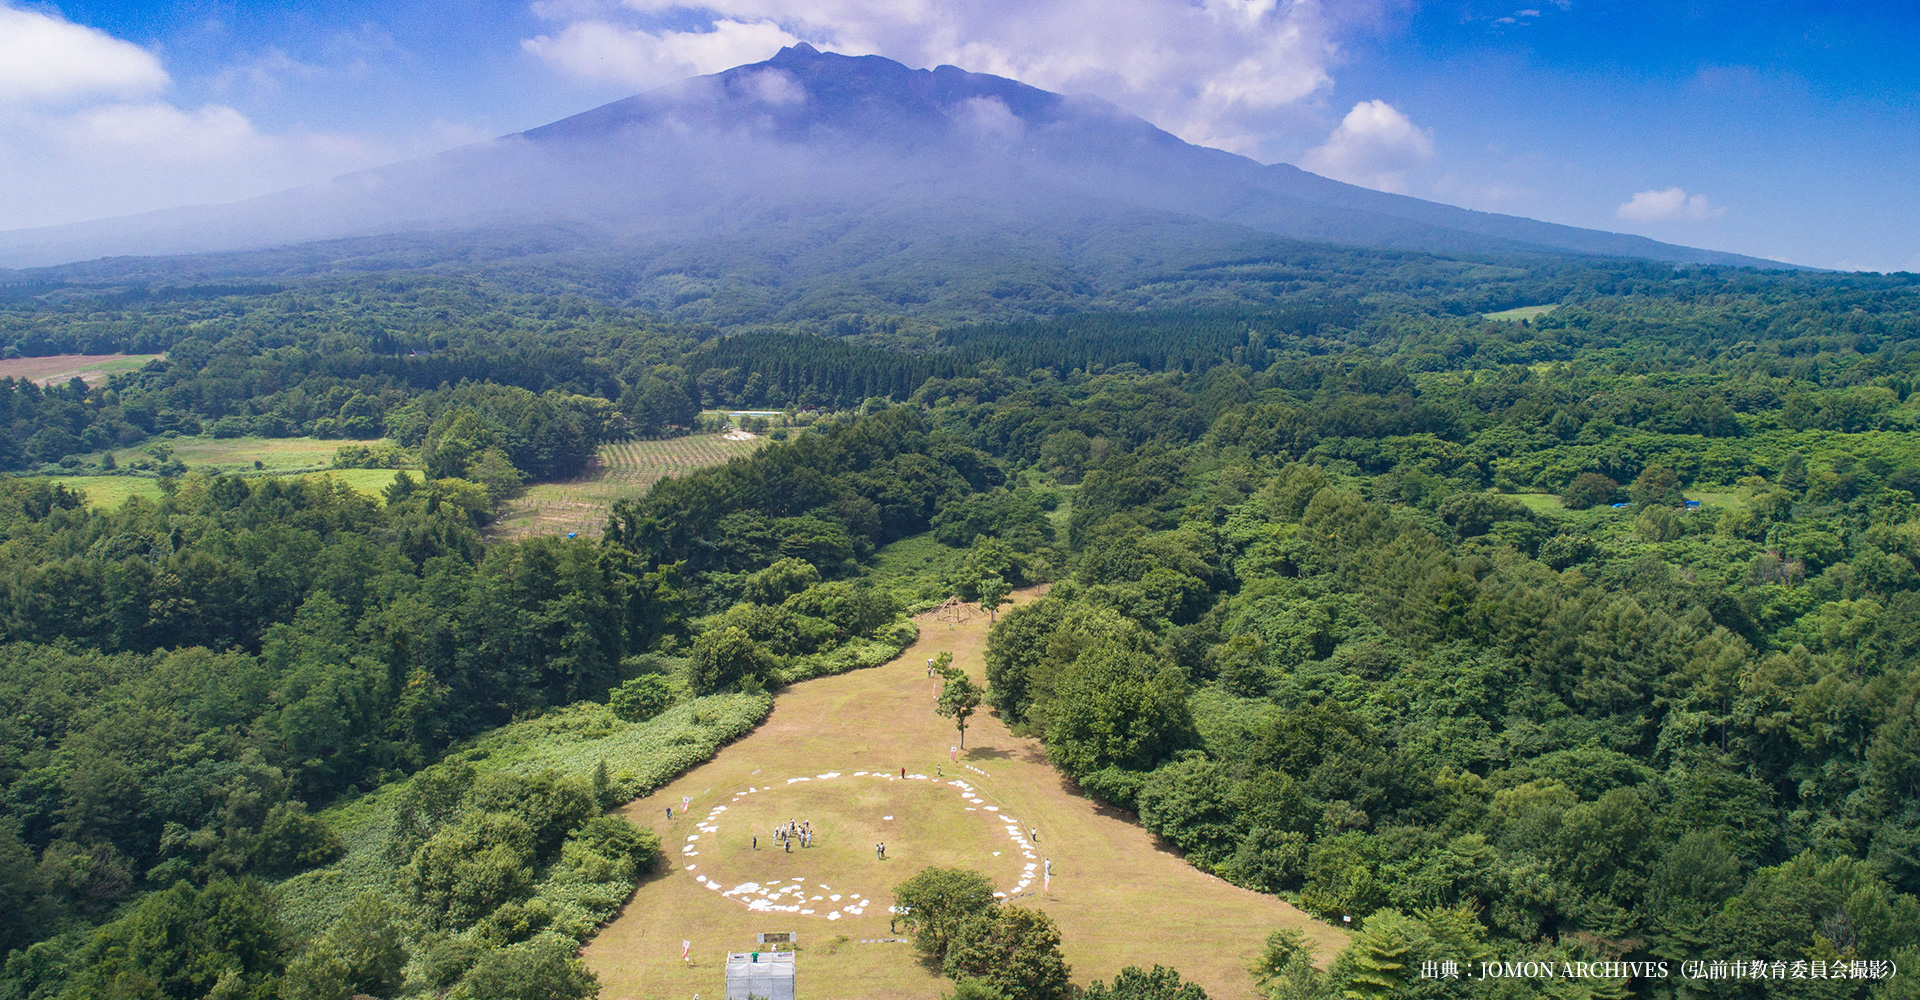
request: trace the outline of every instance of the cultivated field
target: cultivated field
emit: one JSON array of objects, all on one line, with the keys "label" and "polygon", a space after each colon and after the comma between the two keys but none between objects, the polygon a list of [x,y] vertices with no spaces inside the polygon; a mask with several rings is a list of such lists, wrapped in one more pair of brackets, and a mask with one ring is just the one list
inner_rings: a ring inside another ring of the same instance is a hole
[{"label": "cultivated field", "polygon": [[617,499],[640,496],[655,482],[752,453],[765,439],[729,440],[717,433],[658,440],[620,442],[603,445],[584,475],[573,481],[532,485],[508,504],[507,509],[493,527],[493,535],[510,538],[571,533],[596,538],[603,528],[612,503]]},{"label": "cultivated field", "polygon": [[66,382],[77,376],[90,384],[103,382],[113,374],[136,370],[150,361],[163,356],[159,354],[127,355],[120,354],[97,355],[60,355],[0,360],[0,378],[16,378],[27,379],[45,385]]},{"label": "cultivated field", "polygon": [[[1019,904],[1043,908],[1058,922],[1075,980],[1108,979],[1124,965],[1172,965],[1218,1000],[1246,1000],[1257,995],[1246,968],[1276,927],[1305,931],[1324,965],[1344,944],[1344,934],[1271,896],[1244,890],[1195,869],[1124,815],[1078,795],[1046,762],[1039,742],[1014,736],[984,711],[970,722],[966,749],[949,761],[956,731],[932,711],[934,688],[924,661],[942,650],[984,684],[985,618],[957,625],[922,616],[920,642],[884,666],[801,683],[781,693],[767,722],[699,768],[625,809],[626,816],[661,833],[670,868],[642,884],[624,911],[589,944],[584,956],[604,985],[604,1000],[723,995],[724,953],[754,948],[756,932],[798,932],[800,994],[846,1000],[935,1000],[947,983],[888,927],[892,887],[928,865],[963,866],[984,872]],[[809,821],[818,838],[815,847],[783,851],[770,837],[775,823]],[[691,963],[680,960],[682,940],[691,942]],[[1050,890],[1040,866],[1054,864]],[[887,860],[874,856],[879,841],[887,843]]]}]

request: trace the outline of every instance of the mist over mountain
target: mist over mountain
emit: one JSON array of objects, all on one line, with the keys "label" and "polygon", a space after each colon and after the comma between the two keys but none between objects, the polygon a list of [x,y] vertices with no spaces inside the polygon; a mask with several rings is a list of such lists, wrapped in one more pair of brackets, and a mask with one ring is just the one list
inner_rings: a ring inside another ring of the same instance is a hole
[{"label": "mist over mountain", "polygon": [[239,203],[176,209],[82,224],[0,233],[0,267],[57,269],[41,277],[212,276],[431,266],[456,267],[508,260],[584,274],[605,294],[663,308],[699,300],[707,318],[879,308],[906,312],[968,308],[1007,294],[1065,304],[1185,267],[1283,253],[1300,240],[1446,255],[1607,255],[1686,263],[1779,267],[1775,262],[1459,208],[1347,185],[1283,164],[1271,165],[1188,143],[1098,98],[1066,96],[949,66],[919,71],[876,56],[846,57],[798,45],[764,61],[644,93],[520,134]]}]

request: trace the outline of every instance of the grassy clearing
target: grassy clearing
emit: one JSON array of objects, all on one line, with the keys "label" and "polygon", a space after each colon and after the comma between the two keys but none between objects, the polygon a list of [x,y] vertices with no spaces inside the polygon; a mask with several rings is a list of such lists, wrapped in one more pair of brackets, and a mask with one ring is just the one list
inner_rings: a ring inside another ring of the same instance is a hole
[{"label": "grassy clearing", "polygon": [[959,565],[965,555],[965,550],[948,546],[937,541],[928,533],[910,537],[890,544],[875,552],[869,573],[874,584],[892,591],[898,600],[909,606],[928,600],[942,600],[948,596],[938,582],[947,578]]},{"label": "grassy clearing", "polygon": [[1550,313],[1560,308],[1559,304],[1525,306],[1496,312],[1482,313],[1484,319],[1495,321],[1515,321],[1530,320]]},{"label": "grassy clearing", "polygon": [[1731,510],[1745,510],[1746,504],[1736,492],[1704,492],[1688,490],[1684,492],[1687,499],[1700,501],[1703,506],[1713,506]]},{"label": "grassy clearing", "polygon": [[[51,481],[85,493],[90,506],[110,510],[118,507],[130,498],[136,496],[156,501],[163,494],[157,478],[138,476],[96,476],[76,475],[46,477]],[[341,481],[362,494],[378,498],[392,481],[396,470],[354,470],[333,470],[319,474]],[[406,475],[419,482],[423,477],[418,471],[406,471]]]},{"label": "grassy clearing", "polygon": [[[343,446],[358,445],[371,447],[386,443],[382,439],[366,440],[324,439],[305,437],[279,438],[247,437],[225,438],[182,437],[151,442],[113,451],[116,464],[130,468],[134,462],[153,459],[149,449],[156,444],[171,445],[173,456],[193,470],[222,473],[250,473],[286,474],[324,470],[329,467],[336,451]],[[85,457],[94,463],[100,459],[98,455]]]},{"label": "grassy clearing", "polygon": [[[1036,877],[1016,902],[1045,909],[1059,924],[1075,980],[1108,979],[1124,965],[1173,965],[1219,1000],[1256,996],[1246,968],[1272,929],[1295,926],[1308,935],[1323,963],[1345,945],[1345,935],[1271,896],[1244,890],[1196,870],[1125,816],[1082,797],[1047,764],[1042,745],[1011,734],[987,712],[973,718],[959,761],[948,761],[955,728],[933,713],[934,690],[923,661],[945,650],[979,682],[988,622],[948,623],[922,617],[920,640],[887,665],[795,685],[780,694],[767,721],[703,765],[624,810],[633,821],[657,830],[669,848],[670,871],[642,883],[622,913],[595,938],[584,954],[612,997],[723,996],[723,954],[753,947],[756,932],[797,931],[806,994],[846,1000],[934,1000],[948,984],[905,944],[867,943],[891,938],[887,910],[893,886],[929,865],[963,865],[988,873],[1004,891],[1027,863],[1054,862],[1051,891]],[[728,889],[748,881],[805,880],[812,914],[753,911],[698,880],[707,874]],[[819,847],[786,854],[767,840],[772,823],[807,819],[819,836]],[[878,904],[829,921],[821,882],[844,896],[857,892]],[[696,831],[685,817],[666,820],[666,806],[679,813],[685,796],[696,820],[717,815],[717,831]],[[1031,862],[1005,829],[1007,822],[1039,832]],[[895,545],[885,557],[905,562],[932,555],[921,547]],[[976,806],[945,781],[964,778],[983,800]],[[872,842],[886,840],[890,861],[875,859]],[[692,964],[680,961],[680,941],[692,941]],[[897,779],[900,767],[924,778]]]},{"label": "grassy clearing", "polygon": [[69,489],[84,492],[89,506],[110,510],[118,507],[131,497],[138,496],[153,500],[161,496],[162,492],[156,479],[130,476],[54,476],[47,479]]},{"label": "grassy clearing", "polygon": [[597,538],[604,526],[609,508],[616,499],[640,496],[656,482],[754,452],[765,440],[731,441],[718,433],[659,440],[618,442],[603,445],[583,477],[566,482],[532,485],[511,502],[492,530],[496,536],[509,538],[571,533]]},{"label": "grassy clearing", "polygon": [[1511,499],[1518,501],[1536,514],[1550,514],[1562,512],[1566,509],[1560,498],[1554,494],[1536,493],[1520,493],[1509,495]]},{"label": "grassy clearing", "polygon": [[360,493],[375,497],[381,497],[385,489],[392,483],[397,471],[407,476],[417,484],[424,481],[422,472],[411,470],[370,469],[341,469],[315,474],[343,482]]},{"label": "grassy clearing", "polygon": [[60,355],[0,360],[0,378],[28,379],[44,385],[64,383],[77,376],[89,384],[98,384],[117,373],[136,370],[153,360],[164,356],[160,354],[127,355],[123,354],[103,354],[99,355]]}]

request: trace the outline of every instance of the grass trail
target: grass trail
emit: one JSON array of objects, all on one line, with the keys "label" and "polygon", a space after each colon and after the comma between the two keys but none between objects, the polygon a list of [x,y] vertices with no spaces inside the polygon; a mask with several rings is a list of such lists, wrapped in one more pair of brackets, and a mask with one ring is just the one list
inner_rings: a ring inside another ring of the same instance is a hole
[{"label": "grass trail", "polygon": [[[1036,878],[1018,903],[1043,908],[1058,921],[1076,983],[1109,978],[1125,965],[1172,965],[1218,1000],[1257,997],[1246,967],[1277,926],[1301,928],[1325,962],[1344,944],[1344,935],[1274,897],[1242,889],[1196,870],[1125,816],[1077,794],[1046,762],[1038,741],[1015,737],[985,712],[973,719],[959,761],[948,762],[956,730],[932,711],[934,691],[924,663],[944,650],[983,684],[986,620],[954,625],[924,616],[920,641],[887,665],[795,685],[780,695],[767,722],[709,762],[624,810],[627,817],[662,833],[670,869],[642,884],[625,910],[585,950],[588,963],[604,982],[604,1000],[724,995],[722,962],[727,951],[751,950],[758,932],[798,931],[802,994],[846,1000],[935,1000],[947,984],[905,944],[867,942],[890,938],[888,911],[893,886],[928,865],[965,865],[988,873],[1003,891],[1015,884],[1027,862],[1005,829],[1004,816],[1039,831],[1034,852],[1055,864],[1051,892]],[[808,888],[808,914],[754,911],[699,882],[704,875],[726,887],[799,878],[847,896],[859,893],[877,904],[830,921],[819,888]],[[787,854],[770,841],[771,825],[789,819],[807,819],[820,835],[817,847]],[[978,791],[977,806],[944,782],[958,775]],[[683,796],[691,802],[691,815],[666,819],[667,806],[680,813]],[[679,960],[682,939],[693,942],[691,965]],[[876,860],[872,847],[887,841],[889,860]],[[902,766],[912,774],[944,777],[899,781]],[[711,832],[698,830],[721,804]]]}]

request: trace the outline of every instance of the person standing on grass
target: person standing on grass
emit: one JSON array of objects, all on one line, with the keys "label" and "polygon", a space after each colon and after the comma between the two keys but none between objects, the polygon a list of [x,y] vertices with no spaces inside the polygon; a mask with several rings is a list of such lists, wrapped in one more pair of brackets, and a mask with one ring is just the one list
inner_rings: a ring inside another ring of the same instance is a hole
[{"label": "person standing on grass", "polygon": [[756,851],[758,850],[757,841],[757,834],[752,836],[752,849]]}]

